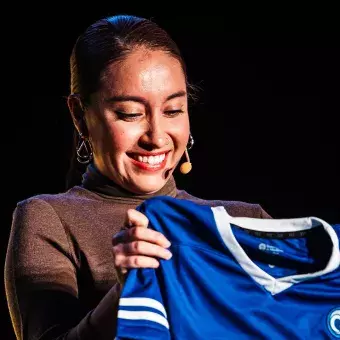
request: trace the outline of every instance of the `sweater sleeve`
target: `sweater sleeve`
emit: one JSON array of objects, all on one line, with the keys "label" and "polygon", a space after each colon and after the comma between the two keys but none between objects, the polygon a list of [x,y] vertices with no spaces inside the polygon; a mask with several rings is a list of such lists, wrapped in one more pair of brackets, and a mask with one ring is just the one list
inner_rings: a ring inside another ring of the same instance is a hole
[{"label": "sweater sleeve", "polygon": [[78,297],[77,280],[77,264],[75,258],[72,254],[67,234],[61,221],[51,205],[40,199],[34,198],[19,203],[14,211],[5,264],[5,285],[7,301],[12,322],[17,339],[24,340],[39,339],[43,340],[58,339],[70,340],[105,339],[105,336],[101,336],[104,329],[110,328],[110,333],[114,334],[113,328],[115,324],[116,314],[115,307],[118,301],[119,289],[117,285],[112,288],[94,310],[89,312],[84,310]]}]

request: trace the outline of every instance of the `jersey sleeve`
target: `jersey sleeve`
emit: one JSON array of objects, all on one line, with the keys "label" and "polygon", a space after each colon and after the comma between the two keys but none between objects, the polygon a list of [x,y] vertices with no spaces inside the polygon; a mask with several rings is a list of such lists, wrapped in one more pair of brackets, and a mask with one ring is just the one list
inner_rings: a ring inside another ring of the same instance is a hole
[{"label": "jersey sleeve", "polygon": [[148,339],[148,340],[157,339],[161,340],[170,339],[170,330],[167,315],[161,293],[155,269],[146,268],[148,269],[133,269],[129,271],[120,297],[118,309],[117,323],[116,340],[135,339],[141,340]]}]

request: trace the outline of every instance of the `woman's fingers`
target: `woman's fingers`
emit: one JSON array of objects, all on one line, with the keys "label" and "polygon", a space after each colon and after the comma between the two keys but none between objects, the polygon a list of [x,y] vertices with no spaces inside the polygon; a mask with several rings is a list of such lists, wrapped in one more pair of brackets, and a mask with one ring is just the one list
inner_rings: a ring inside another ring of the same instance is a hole
[{"label": "woman's fingers", "polygon": [[134,209],[128,209],[126,214],[125,219],[124,225],[127,227],[135,227],[137,226],[144,227],[146,228],[148,226],[149,222],[148,218],[145,215],[138,211]]},{"label": "woman's fingers", "polygon": [[133,241],[143,241],[151,243],[156,244],[162,247],[167,248],[172,244],[168,241],[163,234],[154,230],[146,228],[140,227],[133,227],[131,228],[122,230],[113,236],[112,241],[112,245],[115,246],[121,243],[129,243]]},{"label": "woman's fingers", "polygon": [[170,251],[166,249],[171,245],[164,235],[159,232],[148,228],[149,221],[145,215],[134,209],[129,209],[126,214],[125,224],[125,228],[113,236],[112,240],[113,250],[114,264],[120,274],[124,274],[127,272],[127,268],[157,268],[159,265],[159,259],[170,259],[172,255]]},{"label": "woman's fingers", "polygon": [[118,245],[113,248],[113,251],[116,256],[121,254],[126,256],[139,255],[151,257],[161,258],[166,260],[170,259],[172,255],[170,251],[158,245],[151,243],[143,241],[135,241],[128,243],[123,243]]},{"label": "woman's fingers", "polygon": [[126,273],[126,268],[157,268],[159,265],[159,261],[154,258],[145,256],[135,255],[131,256],[117,255],[115,258],[115,265],[117,268],[121,268],[121,273]]}]

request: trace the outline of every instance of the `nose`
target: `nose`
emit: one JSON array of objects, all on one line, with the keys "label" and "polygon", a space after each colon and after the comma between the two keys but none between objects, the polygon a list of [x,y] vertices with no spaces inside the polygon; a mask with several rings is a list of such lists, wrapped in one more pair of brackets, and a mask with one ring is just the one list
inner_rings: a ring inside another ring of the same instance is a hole
[{"label": "nose", "polygon": [[147,127],[145,131],[141,137],[139,141],[142,147],[147,149],[150,150],[157,149],[161,149],[168,145],[170,141],[161,121],[162,120],[155,119],[151,119],[153,120],[148,121]]}]

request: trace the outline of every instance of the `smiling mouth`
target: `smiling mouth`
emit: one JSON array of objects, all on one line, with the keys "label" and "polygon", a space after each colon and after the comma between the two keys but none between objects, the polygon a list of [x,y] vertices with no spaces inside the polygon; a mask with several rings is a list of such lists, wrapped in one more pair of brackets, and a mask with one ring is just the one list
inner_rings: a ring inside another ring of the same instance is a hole
[{"label": "smiling mouth", "polygon": [[135,153],[131,153],[127,154],[130,158],[132,160],[133,164],[140,168],[145,170],[149,170],[153,171],[163,169],[165,166],[169,152],[170,151],[165,151],[167,152],[160,153],[153,155],[148,155]]}]

